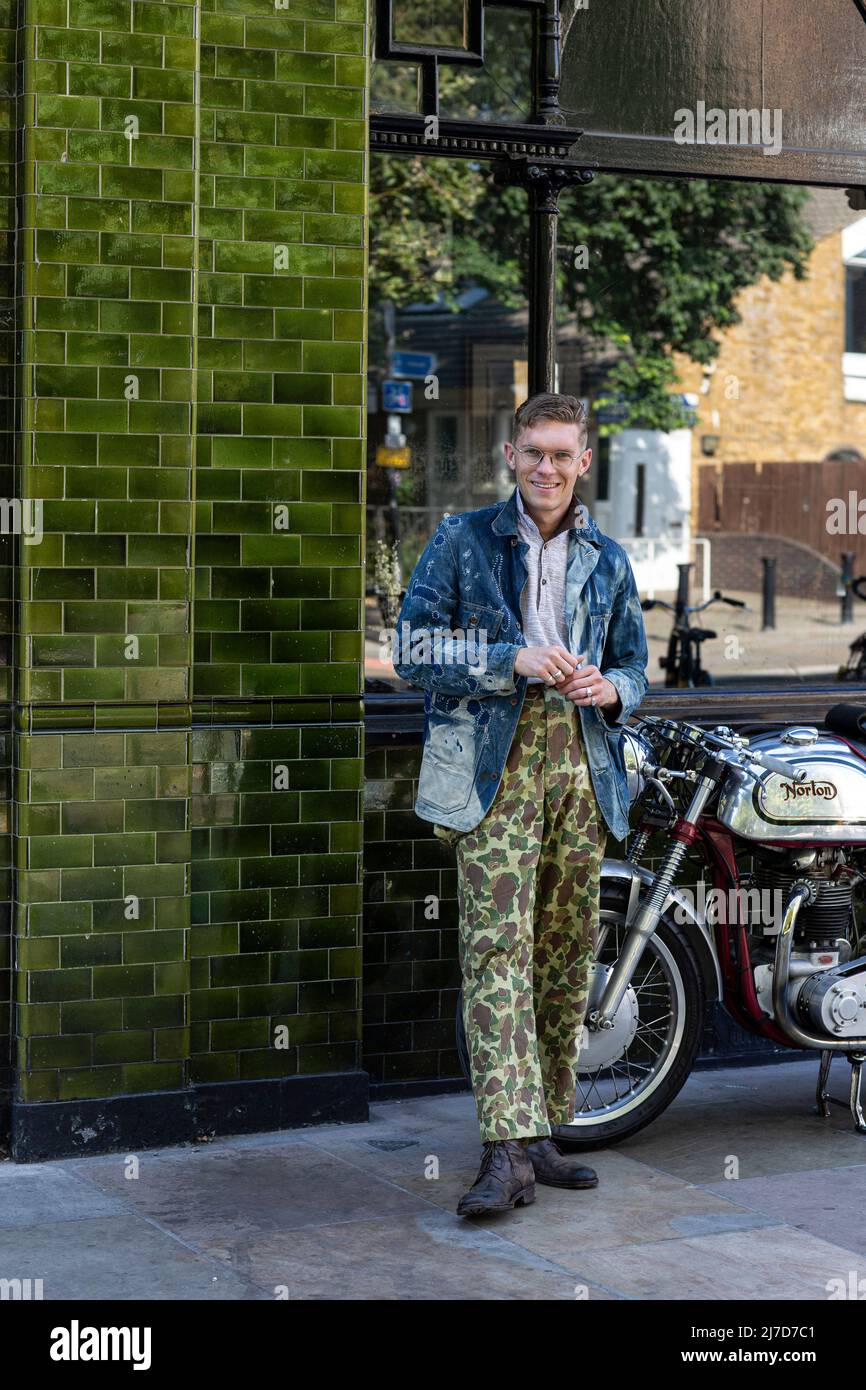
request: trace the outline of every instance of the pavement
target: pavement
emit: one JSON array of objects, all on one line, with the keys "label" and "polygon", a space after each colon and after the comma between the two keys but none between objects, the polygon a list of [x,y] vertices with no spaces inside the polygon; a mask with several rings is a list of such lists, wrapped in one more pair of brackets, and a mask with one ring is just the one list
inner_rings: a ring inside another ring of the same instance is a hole
[{"label": "pavement", "polygon": [[[866,1287],[866,1136],[855,1133],[846,1107],[822,1120],[814,1110],[815,1062],[697,1072],[662,1118],[628,1142],[587,1156],[601,1177],[598,1189],[571,1192],[537,1186],[534,1205],[479,1222],[456,1217],[454,1206],[476,1174],[480,1152],[474,1106],[469,1093],[372,1103],[370,1122],[228,1138],[193,1146],[28,1165],[0,1164],[0,1298],[4,1280],[41,1280],[44,1300],[730,1300],[828,1300],[832,1289]],[[851,1070],[841,1057],[832,1065],[831,1092],[844,1098]]]}]

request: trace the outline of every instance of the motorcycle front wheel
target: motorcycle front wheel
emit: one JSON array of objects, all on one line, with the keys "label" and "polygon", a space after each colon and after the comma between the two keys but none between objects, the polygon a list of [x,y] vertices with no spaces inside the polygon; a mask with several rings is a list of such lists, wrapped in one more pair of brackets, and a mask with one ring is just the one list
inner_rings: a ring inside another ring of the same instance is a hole
[{"label": "motorcycle front wheel", "polygon": [[[663,917],[636,967],[611,1029],[595,1032],[585,1027],[577,1068],[574,1121],[553,1128],[560,1146],[576,1151],[600,1148],[625,1140],[656,1120],[672,1102],[690,1074],[699,1046],[705,1010],[705,992],[695,957],[684,930],[671,918]],[[620,879],[602,880],[596,958],[592,971],[587,1014],[592,1011],[624,943],[627,890]],[[457,1004],[457,1049],[464,1076],[471,1079],[461,1000]]]}]

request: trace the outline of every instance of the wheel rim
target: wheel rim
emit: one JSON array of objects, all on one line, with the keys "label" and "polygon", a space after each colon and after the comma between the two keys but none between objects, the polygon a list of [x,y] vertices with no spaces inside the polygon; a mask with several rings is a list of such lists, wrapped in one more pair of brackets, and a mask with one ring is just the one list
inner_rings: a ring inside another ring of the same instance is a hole
[{"label": "wheel rim", "polygon": [[[674,955],[656,933],[648,942],[616,1018],[621,1050],[619,1058],[592,1069],[582,1070],[579,1057],[576,1072],[575,1120],[559,1126],[563,1131],[613,1123],[645,1103],[666,1078],[679,1052],[685,1029],[685,988]],[[625,937],[625,922],[623,913],[604,909],[599,913],[601,929],[596,960],[603,967],[609,967],[619,954]],[[625,1011],[637,1007],[637,1027],[627,1027]]]}]

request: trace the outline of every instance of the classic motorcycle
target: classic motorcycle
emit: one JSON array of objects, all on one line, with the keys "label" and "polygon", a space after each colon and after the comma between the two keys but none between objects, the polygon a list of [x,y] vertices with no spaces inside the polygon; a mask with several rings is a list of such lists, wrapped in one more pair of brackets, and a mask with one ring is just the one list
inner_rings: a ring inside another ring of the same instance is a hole
[{"label": "classic motorcycle", "polygon": [[[743,1029],[786,1047],[820,1052],[817,1101],[821,1115],[830,1115],[829,1073],[833,1057],[841,1052],[851,1063],[850,1108],[856,1129],[866,1133],[860,1080],[866,1053],[866,956],[857,923],[856,899],[866,882],[866,708],[843,703],[827,712],[824,731],[801,725],[745,737],[722,725],[710,731],[684,721],[639,717],[623,730],[620,752],[638,822],[626,860],[604,860],[596,954],[578,1066],[575,1119],[554,1131],[562,1146],[585,1151],[623,1141],[659,1117],[678,1093],[692,1070],[709,1000],[719,1000]],[[461,1009],[458,1005],[458,1047],[465,1075],[469,1072]],[[641,862],[653,845],[654,871]]]}]

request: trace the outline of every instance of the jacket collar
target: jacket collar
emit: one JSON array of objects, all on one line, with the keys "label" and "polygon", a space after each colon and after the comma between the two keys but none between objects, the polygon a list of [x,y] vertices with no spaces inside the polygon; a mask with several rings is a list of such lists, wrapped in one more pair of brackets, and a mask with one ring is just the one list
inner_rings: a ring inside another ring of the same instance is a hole
[{"label": "jacket collar", "polygon": [[[518,489],[516,484],[509,498],[503,503],[492,522],[492,530],[499,535],[518,535]],[[579,540],[585,540],[594,545],[600,547],[603,539],[602,534],[586,509],[583,509],[584,524],[580,526],[576,525],[569,528],[569,533],[574,532]],[[574,505],[578,506],[578,499],[573,497]]]}]

